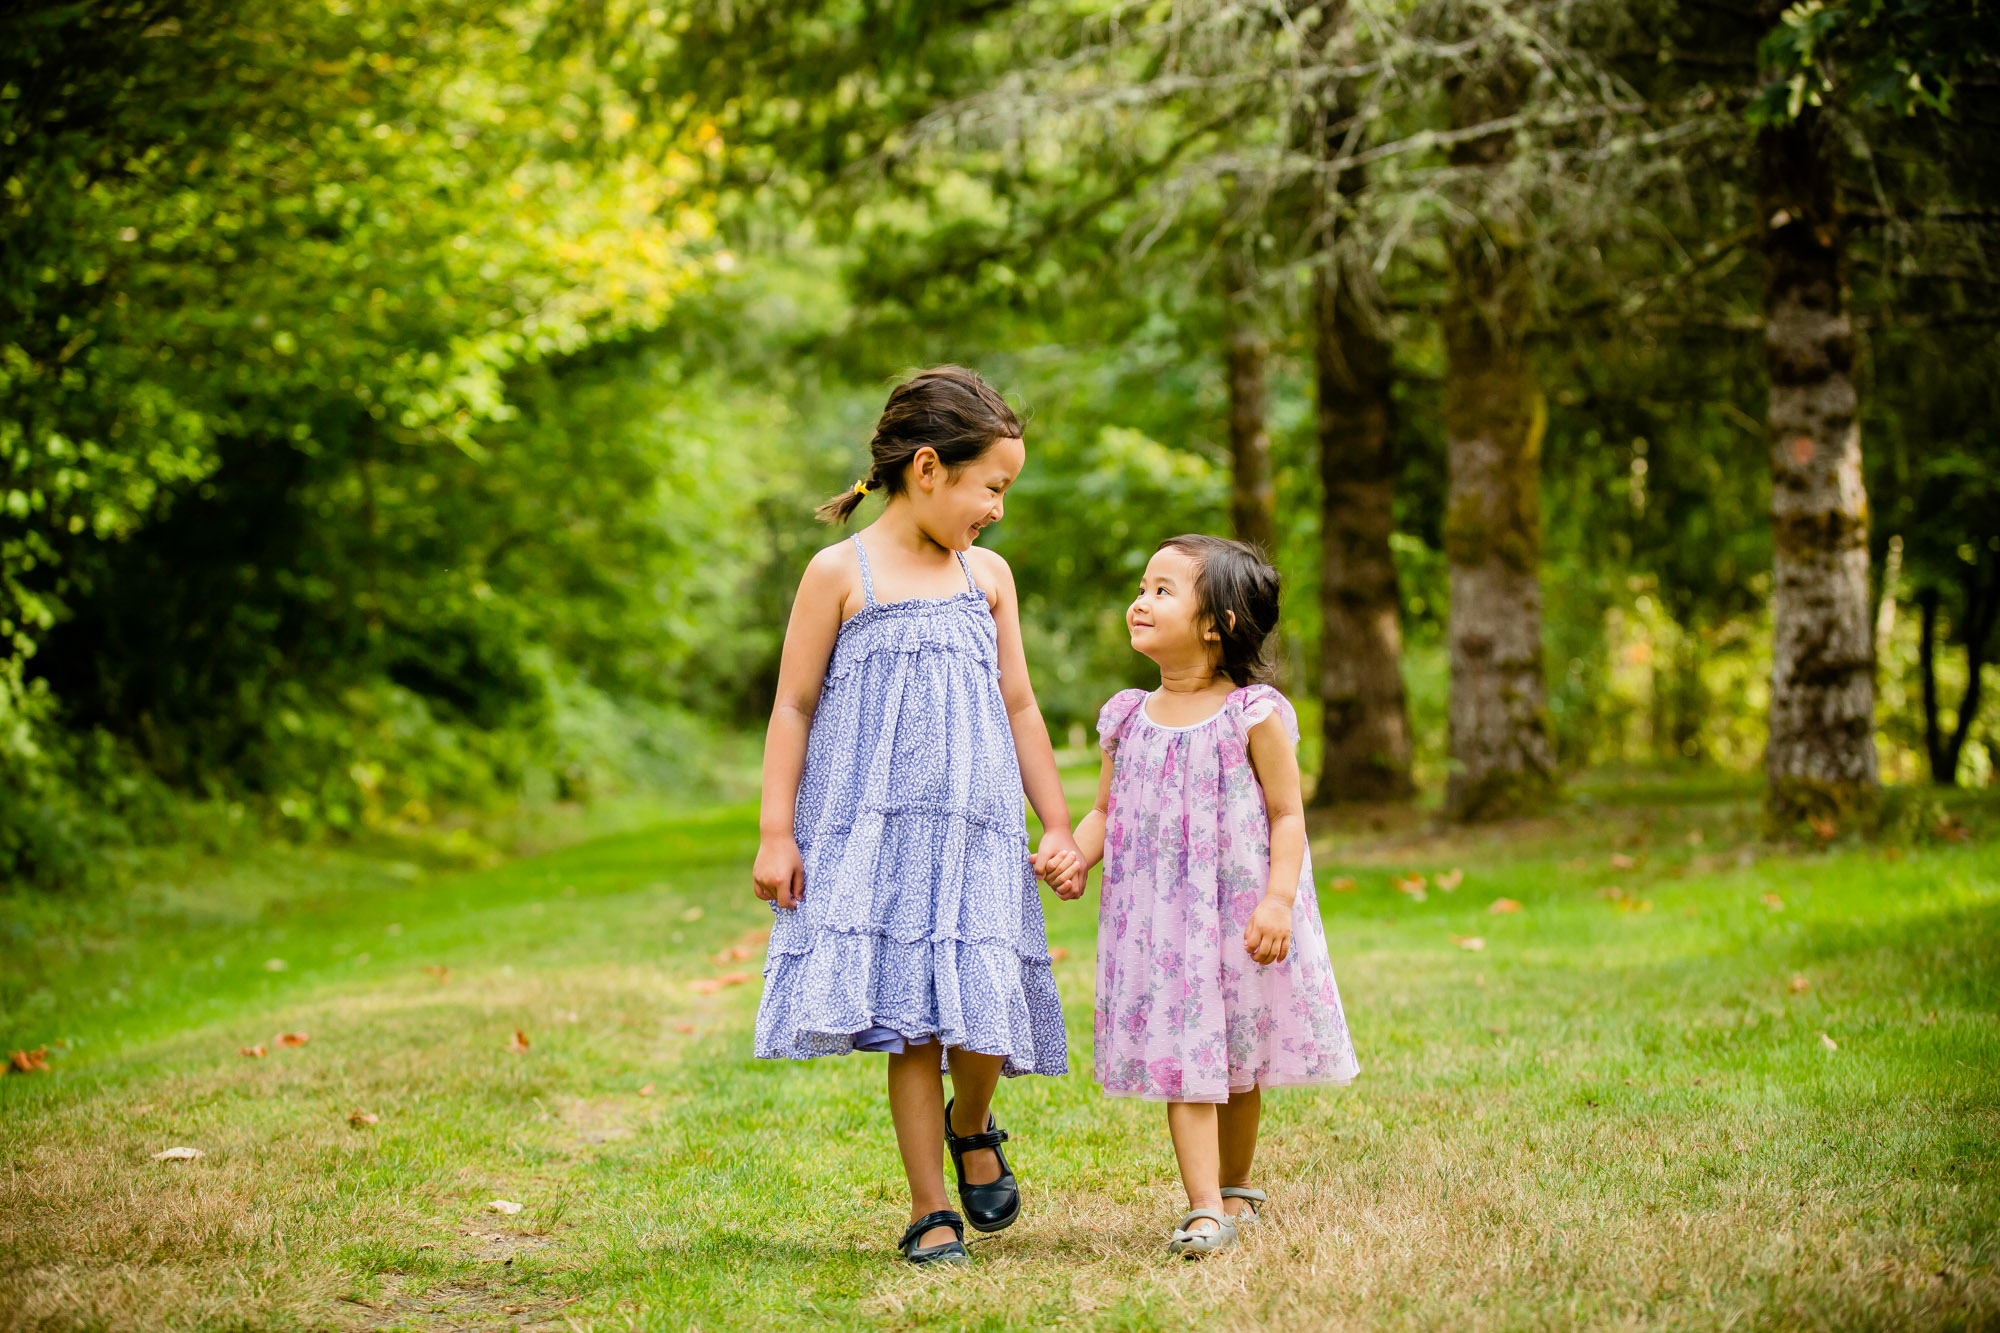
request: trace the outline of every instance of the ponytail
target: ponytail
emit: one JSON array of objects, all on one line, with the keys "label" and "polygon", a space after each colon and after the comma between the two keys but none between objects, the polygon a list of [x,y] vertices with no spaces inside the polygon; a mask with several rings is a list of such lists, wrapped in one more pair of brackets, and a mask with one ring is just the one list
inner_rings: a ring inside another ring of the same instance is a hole
[{"label": "ponytail", "polygon": [[929,447],[953,475],[980,456],[998,439],[1019,437],[1023,431],[1018,417],[994,389],[973,371],[948,364],[922,371],[892,390],[870,443],[871,471],[847,491],[829,499],[817,509],[818,518],[832,524],[846,524],[867,494],[879,488],[892,496],[905,492],[907,468],[918,452]]}]

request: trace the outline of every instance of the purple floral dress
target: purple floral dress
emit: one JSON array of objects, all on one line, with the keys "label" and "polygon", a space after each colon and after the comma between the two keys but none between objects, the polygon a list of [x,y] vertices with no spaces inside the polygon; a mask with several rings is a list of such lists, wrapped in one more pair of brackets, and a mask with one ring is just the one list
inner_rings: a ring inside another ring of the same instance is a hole
[{"label": "purple floral dress", "polygon": [[1243,934],[1266,889],[1269,872],[1269,821],[1247,748],[1250,730],[1276,712],[1295,745],[1299,737],[1295,712],[1278,690],[1260,683],[1233,691],[1217,714],[1190,727],[1164,727],[1146,715],[1146,690],[1123,690],[1104,706],[1098,722],[1100,740],[1114,764],[1103,864],[1095,1016],[1095,1076],[1110,1095],[1179,1102],[1224,1102],[1233,1093],[1260,1087],[1350,1082],[1359,1071],[1335,982],[1307,853],[1293,910],[1292,948],[1286,960],[1260,968],[1245,949]]}]

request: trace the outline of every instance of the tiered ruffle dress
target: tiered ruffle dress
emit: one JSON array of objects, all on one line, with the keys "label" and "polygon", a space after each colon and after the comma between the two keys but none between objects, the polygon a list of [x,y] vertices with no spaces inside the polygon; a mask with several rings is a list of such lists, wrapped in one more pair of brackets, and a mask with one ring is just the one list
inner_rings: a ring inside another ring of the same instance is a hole
[{"label": "tiered ruffle dress", "polygon": [[1300,734],[1290,702],[1269,685],[1253,685],[1233,691],[1217,714],[1189,727],[1156,725],[1145,712],[1146,690],[1127,690],[1113,697],[1101,712],[1097,730],[1114,767],[1103,862],[1094,1029],[1096,1078],[1110,1095],[1179,1102],[1221,1102],[1252,1087],[1350,1082],[1359,1070],[1336,986],[1307,851],[1293,907],[1291,949],[1285,961],[1259,967],[1244,947],[1243,934],[1267,887],[1271,841],[1266,806],[1247,752],[1250,730],[1276,713],[1294,745]]},{"label": "tiered ruffle dress", "polygon": [[961,553],[969,590],[955,596],[877,603],[862,544],[856,536],[866,606],[841,627],[812,724],[796,808],[795,833],[804,862],[804,901],[796,910],[776,909],[754,1042],[758,1057],[799,1059],[936,1042],[1005,1057],[1004,1073],[1058,1075],[1067,1072],[1067,1044],[1027,836],[1021,775],[1000,684],[996,625]]}]

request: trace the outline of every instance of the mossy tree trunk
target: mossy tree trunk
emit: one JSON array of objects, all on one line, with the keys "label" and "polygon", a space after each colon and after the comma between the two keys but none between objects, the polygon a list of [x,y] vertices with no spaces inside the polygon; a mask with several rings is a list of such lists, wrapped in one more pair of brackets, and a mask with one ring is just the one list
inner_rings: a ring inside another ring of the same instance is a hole
[{"label": "mossy tree trunk", "polygon": [[1768,425],[1774,555],[1772,676],[1766,761],[1768,819],[1778,829],[1809,819],[1847,820],[1868,815],[1880,794],[1874,728],[1873,650],[1867,543],[1867,515],[1853,368],[1855,343],[1851,319],[1844,306],[1841,221],[1825,151],[1823,119],[1811,108],[1791,125],[1762,131],[1758,145],[1766,275],[1764,306],[1769,394]]},{"label": "mossy tree trunk", "polygon": [[1322,483],[1322,633],[1320,695],[1323,706],[1323,764],[1314,795],[1315,804],[1398,799],[1411,795],[1410,738],[1403,678],[1399,591],[1391,544],[1396,477],[1392,443],[1392,358],[1390,345],[1363,310],[1335,254],[1329,254],[1316,276],[1313,312],[1318,437]]},{"label": "mossy tree trunk", "polygon": [[[1448,816],[1463,822],[1532,813],[1550,803],[1559,786],[1547,711],[1542,646],[1540,471],[1540,445],[1547,414],[1525,343],[1533,290],[1522,238],[1512,223],[1495,213],[1458,227],[1450,248],[1450,289],[1442,319],[1447,364],[1444,405],[1449,477],[1444,539],[1450,574],[1449,644],[1450,664]],[[1457,81],[1451,91],[1454,123],[1476,125],[1518,109],[1524,74],[1503,60]],[[1493,174],[1505,166],[1509,139],[1503,134],[1473,139],[1453,147],[1453,165]]]},{"label": "mossy tree trunk", "polygon": [[1266,378],[1267,344],[1259,319],[1249,262],[1234,243],[1224,259],[1228,316],[1226,358],[1228,393],[1228,421],[1232,470],[1231,514],[1235,537],[1273,555],[1275,501],[1266,413]]}]

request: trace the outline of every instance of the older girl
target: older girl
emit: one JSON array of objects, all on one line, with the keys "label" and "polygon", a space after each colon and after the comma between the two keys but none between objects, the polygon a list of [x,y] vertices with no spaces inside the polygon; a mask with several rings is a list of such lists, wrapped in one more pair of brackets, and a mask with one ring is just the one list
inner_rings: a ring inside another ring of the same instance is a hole
[{"label": "older girl", "polygon": [[[1024,822],[1023,788],[1046,829],[1041,851],[1074,859],[1075,842],[1048,735],[1028,679],[1013,578],[1003,558],[973,546],[983,529],[1003,518],[1005,494],[1026,462],[1020,423],[998,394],[971,371],[941,366],[895,388],[874,433],[869,474],[820,513],[843,523],[870,492],[885,491],[889,501],[874,524],[813,558],[801,583],[786,637],[765,755],[760,846],[753,871],[758,896],[774,902],[775,920],[755,1034],[758,1057],[803,1059],[858,1050],[888,1053],[888,1103],[911,1192],[910,1223],[898,1246],[910,1263],[965,1262],[964,1223],[990,1233],[1012,1225],[1022,1204],[989,1104],[1001,1075],[1066,1073],[1066,1040]],[[951,1148],[964,1215],[949,1208],[939,1160]],[[955,1099],[944,1101],[940,1069],[949,1068]]]}]

